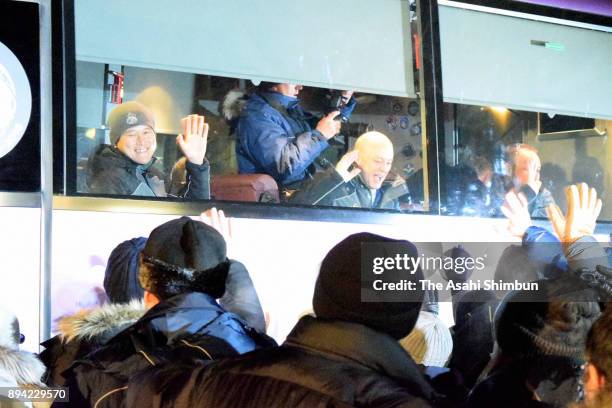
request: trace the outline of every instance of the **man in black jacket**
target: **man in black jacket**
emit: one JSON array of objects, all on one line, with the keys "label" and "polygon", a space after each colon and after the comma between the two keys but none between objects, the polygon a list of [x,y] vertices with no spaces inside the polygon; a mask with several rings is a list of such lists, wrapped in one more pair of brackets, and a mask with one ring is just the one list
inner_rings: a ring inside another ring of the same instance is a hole
[{"label": "man in black jacket", "polygon": [[391,209],[400,211],[399,198],[409,192],[403,179],[388,181],[386,179],[391,169],[394,155],[393,144],[386,135],[375,131],[363,133],[356,141],[354,150],[343,156],[335,167],[315,175],[313,179],[304,183],[303,187],[291,197],[290,203],[342,207]]},{"label": "man in black jacket", "polygon": [[[131,101],[122,104],[113,109],[109,116],[108,123],[110,130],[111,145],[101,145],[94,152],[88,163],[88,178],[89,192],[99,194],[158,197],[167,197],[169,189],[166,185],[165,176],[154,167],[156,146],[155,120],[152,112],[139,102]],[[207,142],[208,127],[203,116],[191,115],[182,119],[183,134],[177,136],[177,143],[186,160],[187,182],[184,189],[177,195],[189,199],[210,199],[210,166],[205,157]]]},{"label": "man in black jacket", "polygon": [[421,269],[402,275],[408,280],[417,284],[415,290],[402,292],[402,301],[394,302],[394,296],[378,294],[378,301],[370,302],[362,301],[362,285],[373,277],[371,266],[364,264],[364,282],[361,273],[362,248],[369,247],[376,254],[417,257],[416,247],[405,241],[398,241],[367,233],[361,233],[350,236],[335,246],[327,255],[322,262],[313,297],[313,305],[316,315],[301,318],[283,344],[278,348],[258,351],[188,371],[175,366],[159,370],[154,368],[134,379],[129,388],[127,403],[153,407],[312,407],[316,406],[343,407],[427,407],[437,404],[439,397],[425,379],[413,360],[397,341],[409,333],[415,325],[423,297],[418,281],[424,278]]},{"label": "man in black jacket", "polygon": [[273,340],[246,325],[240,317],[223,309],[215,300],[224,295],[230,262],[226,256],[226,245],[222,236],[213,228],[187,217],[183,217],[165,223],[153,230],[140,256],[140,282],[145,291],[144,300],[147,311],[139,320],[107,342],[104,346],[78,362],[64,375],[69,389],[70,406],[86,406],[109,407],[121,406],[124,401],[128,380],[141,370],[170,361],[193,364],[195,360],[210,360],[237,355],[259,348],[276,345]]}]

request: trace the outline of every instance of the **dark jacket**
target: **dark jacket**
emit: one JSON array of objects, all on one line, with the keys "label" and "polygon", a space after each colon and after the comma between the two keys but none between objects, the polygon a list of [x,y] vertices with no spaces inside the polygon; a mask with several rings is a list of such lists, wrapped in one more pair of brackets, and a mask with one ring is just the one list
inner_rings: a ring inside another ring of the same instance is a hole
[{"label": "dark jacket", "polygon": [[73,364],[75,360],[81,359],[91,352],[104,345],[119,332],[137,321],[145,312],[144,305],[139,300],[124,304],[107,304],[99,308],[91,310],[84,310],[73,315],[61,319],[58,324],[59,334],[41,344],[46,348],[39,355],[40,360],[44,363],[47,368],[45,383],[50,386],[62,386],[66,383],[62,373]]},{"label": "dark jacket", "polygon": [[530,213],[531,217],[547,218],[546,207],[551,204],[554,204],[555,202],[554,198],[551,192],[543,186],[540,189],[537,193],[533,191],[533,189],[527,185],[525,185],[519,190],[524,194],[527,199],[528,203],[528,209]]},{"label": "dark jacket", "polygon": [[[114,147],[107,145],[100,145],[89,160],[88,165],[87,183],[90,193],[101,194],[133,196],[164,197],[169,196],[165,181],[165,176],[153,166],[156,160],[154,157],[147,165],[141,165],[134,162]],[[180,192],[179,197],[190,199],[210,199],[210,167],[206,159],[203,164],[198,166],[190,162],[186,162],[187,180],[185,188]]]},{"label": "dark jacket", "polygon": [[430,402],[438,397],[421,373],[417,365],[397,341],[387,335],[358,324],[338,321],[327,321],[309,316],[301,318],[281,347],[268,350],[261,350],[236,358],[201,366],[187,375],[183,371],[170,368],[163,372],[151,372],[140,378],[138,383],[129,386],[127,405],[139,403],[149,407],[314,407],[431,407]]},{"label": "dark jacket", "polygon": [[[324,136],[315,128],[319,118],[303,110],[297,98],[290,97],[274,92],[262,92],[251,95],[239,118],[236,130],[237,141],[236,148],[240,173],[263,173],[272,176],[281,187],[303,180],[307,175],[307,169],[329,145]],[[349,117],[355,106],[355,101],[353,97],[347,107],[341,111],[344,116]]]},{"label": "dark jacket", "polygon": [[544,265],[543,272],[544,277],[549,278],[555,278],[560,276],[568,270],[567,261],[563,253],[563,249],[561,243],[557,237],[544,228],[535,226],[530,226],[525,232],[522,239],[522,247],[526,250],[528,258],[535,264]]},{"label": "dark jacket", "polygon": [[522,246],[525,250],[530,261],[535,264],[546,264],[545,277],[550,278],[558,277],[568,271],[575,273],[581,269],[586,269],[595,270],[596,265],[601,265],[610,267],[610,256],[602,245],[592,236],[584,236],[569,245],[565,253],[558,238],[547,230],[543,228],[535,226],[530,226],[525,232],[522,241]]},{"label": "dark jacket", "polygon": [[571,365],[552,359],[547,360],[541,356],[539,360],[534,358],[523,366],[513,363],[504,366],[494,371],[483,381],[474,388],[467,401],[466,407],[471,408],[561,408],[577,401],[579,382],[578,366],[573,369]]},{"label": "dark jacket", "polygon": [[385,181],[381,187],[376,193],[376,197],[373,204],[371,191],[364,183],[359,175],[346,183],[335,169],[331,168],[323,172],[317,173],[312,180],[303,183],[302,188],[292,195],[290,202],[297,204],[361,208],[371,208],[401,210],[398,198],[408,193],[408,189],[404,181],[397,182]]},{"label": "dark jacket", "polygon": [[486,302],[480,303],[474,302],[469,312],[464,316],[456,318],[455,325],[451,330],[453,337],[453,349],[448,367],[461,374],[465,386],[471,389],[476,383],[483,370],[489,362],[490,356],[494,349],[493,324],[493,318],[498,302],[495,300],[490,300]]},{"label": "dark jacket", "polygon": [[70,406],[83,406],[116,407],[123,404],[129,378],[143,369],[172,361],[193,364],[198,360],[210,360],[233,356],[263,347],[276,345],[272,339],[247,326],[237,315],[227,312],[218,305],[214,299],[203,293],[190,293],[173,297],[155,306],[134,324],[117,335],[104,346],[82,360],[76,362],[66,374],[70,397]]}]

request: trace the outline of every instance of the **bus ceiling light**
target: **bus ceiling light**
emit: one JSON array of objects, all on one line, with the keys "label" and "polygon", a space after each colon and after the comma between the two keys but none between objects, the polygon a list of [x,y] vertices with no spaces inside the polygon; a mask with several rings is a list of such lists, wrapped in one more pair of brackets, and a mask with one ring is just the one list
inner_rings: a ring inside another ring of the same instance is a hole
[{"label": "bus ceiling light", "polygon": [[492,112],[499,114],[504,114],[508,112],[508,109],[502,106],[493,106],[489,107]]},{"label": "bus ceiling light", "polygon": [[94,140],[96,135],[96,129],[94,128],[89,128],[85,133],[85,137],[90,138],[88,139]]}]

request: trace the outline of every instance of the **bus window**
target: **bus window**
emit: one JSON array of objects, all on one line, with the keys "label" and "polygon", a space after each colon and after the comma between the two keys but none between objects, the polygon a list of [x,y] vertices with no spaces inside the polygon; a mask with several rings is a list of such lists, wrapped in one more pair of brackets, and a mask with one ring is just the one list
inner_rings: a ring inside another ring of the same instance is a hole
[{"label": "bus window", "polygon": [[[136,186],[147,181],[144,176],[137,180],[136,171],[147,171],[162,180],[165,193],[175,195],[184,190],[188,181],[184,155],[175,140],[182,131],[181,119],[190,114],[203,115],[208,126],[206,158],[209,165],[211,198],[221,200],[341,207],[374,208],[404,211],[421,210],[424,205],[423,181],[421,107],[418,99],[413,98],[286,84],[122,66],[115,71],[106,63],[77,62],[77,192],[88,194],[114,194],[126,196],[165,196]],[[112,128],[113,122],[123,132],[130,128],[125,122],[134,113],[134,129],[144,124],[155,130],[155,148],[147,163],[139,163],[122,151],[121,135]],[[104,95],[109,93],[98,79],[106,77],[108,81],[121,74],[124,106],[138,100],[133,112],[124,112],[118,126],[115,119],[103,121],[99,118],[116,116],[122,105],[107,102]],[[108,172],[108,166],[131,167],[133,182],[125,170]],[[151,123],[141,120],[141,107],[153,119]],[[120,186],[104,189],[111,182]]]},{"label": "bus window", "polygon": [[492,106],[477,106],[446,103],[445,108],[446,127],[443,188],[446,196],[441,208],[444,214],[489,217],[502,217],[500,207],[503,203],[505,193],[511,190],[522,192],[529,202],[529,210],[532,218],[546,217],[546,205],[556,202],[565,212],[566,202],[564,188],[570,184],[584,182],[596,189],[604,205],[599,220],[612,221],[612,210],[607,204],[612,202],[612,170],[611,165],[612,147],[606,136],[612,129],[612,121],[594,118],[583,118],[539,112],[531,112]]},{"label": "bus window", "polygon": [[[75,1],[76,110],[76,159],[74,182],[78,194],[131,197],[178,197],[182,199],[272,203],[278,205],[377,209],[391,211],[430,211],[428,188],[423,187],[428,171],[422,168],[426,136],[423,75],[417,4],[407,0],[395,0],[376,4],[363,0],[353,2],[316,0],[305,6],[289,2],[257,0],[247,8],[208,0],[188,5],[154,1],[156,12],[142,17],[137,6],[95,0],[86,6]],[[190,115],[204,116],[208,129],[205,161],[191,160],[183,145],[177,145],[177,136],[183,133],[182,119]],[[155,134],[141,135],[133,129],[134,143],[121,135],[130,128],[149,129]],[[292,15],[290,24],[279,26],[277,15]],[[138,27],[156,27],[154,42],[148,32]],[[123,169],[108,173],[113,166]],[[120,108],[128,102],[133,108]]]}]

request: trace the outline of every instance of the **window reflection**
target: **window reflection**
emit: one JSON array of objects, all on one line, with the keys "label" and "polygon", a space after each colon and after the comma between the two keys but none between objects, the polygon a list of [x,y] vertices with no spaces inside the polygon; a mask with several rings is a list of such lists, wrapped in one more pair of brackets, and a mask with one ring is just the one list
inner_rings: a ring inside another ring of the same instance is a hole
[{"label": "window reflection", "polygon": [[612,121],[584,118],[578,118],[542,113],[520,111],[498,107],[484,107],[454,104],[445,104],[446,123],[444,164],[445,176],[442,182],[446,193],[442,203],[443,213],[451,215],[480,216],[491,217],[501,216],[500,208],[505,193],[511,189],[522,192],[529,201],[529,209],[532,217],[546,217],[545,207],[553,202],[566,209],[564,187],[570,184],[584,182],[596,188],[605,205],[599,220],[612,220],[612,211],[606,208],[606,202],[610,201],[610,179],[612,175],[609,163],[612,152],[605,136],[612,127]]}]

